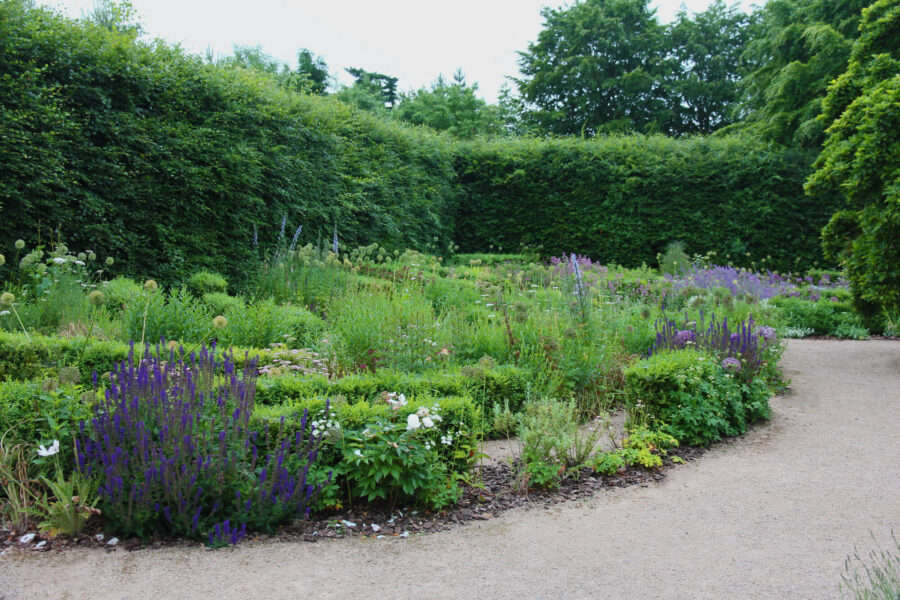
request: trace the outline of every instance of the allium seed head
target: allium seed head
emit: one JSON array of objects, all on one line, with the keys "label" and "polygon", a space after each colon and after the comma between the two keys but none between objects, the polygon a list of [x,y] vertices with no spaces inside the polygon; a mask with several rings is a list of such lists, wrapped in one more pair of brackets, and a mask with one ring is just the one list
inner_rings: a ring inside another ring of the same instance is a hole
[{"label": "allium seed head", "polygon": [[113,257],[107,257],[105,261],[105,263],[107,266],[111,266],[114,264],[114,260]]},{"label": "allium seed head", "polygon": [[4,255],[0,254],[0,266],[4,265],[5,263],[5,259]]},{"label": "allium seed head", "polygon": [[158,285],[156,281],[151,279],[147,279],[144,284],[144,290],[150,293],[156,292],[158,288]]},{"label": "allium seed head", "polygon": [[9,292],[4,292],[0,297],[0,305],[5,306],[11,306],[15,300],[15,296]]},{"label": "allium seed head", "polygon": [[89,300],[91,304],[95,307],[99,307],[103,305],[105,298],[104,294],[98,290],[94,290],[89,295]]},{"label": "allium seed head", "polygon": [[23,239],[19,239],[17,240],[16,240],[14,245],[15,245],[16,250],[21,250],[25,247],[25,243]]},{"label": "allium seed head", "polygon": [[221,315],[217,315],[213,320],[213,327],[216,329],[224,329],[227,325],[227,319]]}]

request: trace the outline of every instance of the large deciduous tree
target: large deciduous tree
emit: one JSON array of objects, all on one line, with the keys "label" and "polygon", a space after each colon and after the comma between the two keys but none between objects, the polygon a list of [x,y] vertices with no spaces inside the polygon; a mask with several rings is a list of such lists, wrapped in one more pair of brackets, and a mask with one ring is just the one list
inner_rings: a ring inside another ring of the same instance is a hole
[{"label": "large deciduous tree", "polygon": [[647,132],[666,131],[670,117],[665,110],[667,104],[662,82],[672,68],[662,49],[664,28],[657,22],[648,0],[584,0],[566,9],[543,9],[544,26],[536,41],[520,54],[521,78],[516,80],[519,91],[527,106],[526,118],[548,133],[591,135],[602,132],[628,130]]},{"label": "large deciduous tree", "polygon": [[715,0],[707,10],[692,16],[682,9],[668,31],[666,41],[675,63],[667,97],[671,98],[676,117],[670,134],[707,134],[731,123],[735,117],[733,107],[738,98],[738,85],[744,69],[742,57],[751,36],[753,19],[738,9],[737,5],[728,6],[723,0]]}]

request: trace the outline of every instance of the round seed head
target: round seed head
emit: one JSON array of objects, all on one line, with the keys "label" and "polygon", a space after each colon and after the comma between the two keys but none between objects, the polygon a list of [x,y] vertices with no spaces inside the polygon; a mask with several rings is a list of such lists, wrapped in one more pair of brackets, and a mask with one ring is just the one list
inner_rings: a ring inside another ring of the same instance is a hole
[{"label": "round seed head", "polygon": [[213,325],[214,329],[224,329],[227,325],[227,321],[225,317],[220,315],[213,318]]},{"label": "round seed head", "polygon": [[99,307],[103,305],[105,298],[104,294],[98,290],[94,290],[89,295],[89,300],[91,304],[95,307]]},{"label": "round seed head", "polygon": [[0,305],[5,306],[11,306],[15,300],[15,296],[9,292],[4,292],[0,297]]},{"label": "round seed head", "polygon": [[21,250],[25,247],[25,243],[23,239],[19,239],[17,240],[16,240],[14,245],[15,245],[16,250]]},{"label": "round seed head", "polygon": [[147,279],[144,284],[144,290],[150,293],[156,292],[158,288],[158,285],[156,281],[151,279]]}]

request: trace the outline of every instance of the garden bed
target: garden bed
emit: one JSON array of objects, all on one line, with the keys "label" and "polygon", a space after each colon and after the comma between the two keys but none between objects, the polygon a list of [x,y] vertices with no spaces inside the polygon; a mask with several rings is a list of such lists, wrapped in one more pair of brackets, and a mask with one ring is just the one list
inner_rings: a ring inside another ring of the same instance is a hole
[{"label": "garden bed", "polygon": [[[415,535],[437,532],[495,518],[512,509],[521,508],[529,509],[548,508],[559,503],[589,498],[600,490],[650,484],[664,479],[667,470],[677,465],[671,458],[676,457],[686,462],[697,459],[707,451],[703,448],[683,447],[670,450],[661,468],[652,470],[632,466],[611,477],[584,468],[578,476],[565,479],[557,490],[516,491],[516,474],[508,463],[487,464],[477,469],[475,478],[478,484],[465,486],[461,500],[456,506],[437,512],[424,511],[406,508],[390,512],[376,505],[355,507],[344,511],[336,511],[313,520],[297,523],[283,528],[275,534],[254,536],[251,540],[261,543],[290,542],[317,542],[321,540],[351,537],[386,538],[403,538]],[[177,538],[160,537],[144,541],[134,538],[120,540],[103,532],[98,521],[91,521],[83,533],[75,536],[61,535],[54,537],[35,535],[31,538],[6,530],[0,530],[0,555],[11,549],[39,552],[97,549],[132,551],[182,546],[200,546],[199,542]],[[28,541],[20,541],[24,536]]]}]

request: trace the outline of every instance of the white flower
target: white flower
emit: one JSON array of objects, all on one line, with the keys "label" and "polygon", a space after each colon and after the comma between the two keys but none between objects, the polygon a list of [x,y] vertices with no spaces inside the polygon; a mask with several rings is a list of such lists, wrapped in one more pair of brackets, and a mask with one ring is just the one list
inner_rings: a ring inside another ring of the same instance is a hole
[{"label": "white flower", "polygon": [[63,257],[55,257],[52,259],[55,264],[65,264],[67,261],[67,259]]},{"label": "white flower", "polygon": [[423,406],[418,409],[416,414],[420,417],[425,417],[429,416],[429,410],[427,407]]},{"label": "white flower", "polygon": [[360,449],[356,449],[355,451],[354,449],[354,455],[361,458],[363,455]]},{"label": "white flower", "polygon": [[430,428],[434,426],[434,423],[431,417],[427,416],[425,416],[422,420],[422,424],[423,424],[425,428]]},{"label": "white flower", "polygon": [[0,317],[5,316],[10,314],[10,311],[4,310],[5,311],[0,311]]},{"label": "white flower", "polygon": [[410,414],[407,419],[407,429],[408,431],[417,429],[421,427],[421,423],[418,414]]},{"label": "white flower", "polygon": [[387,394],[385,398],[388,404],[391,405],[392,409],[397,410],[408,403],[404,394],[399,394],[391,392]]},{"label": "white flower", "polygon": [[80,260],[76,260],[75,262],[74,260],[74,264],[81,266],[84,266],[85,264],[85,262]]},{"label": "white flower", "polygon": [[60,450],[59,444],[59,440],[54,440],[53,444],[49,448],[45,448],[43,445],[39,445],[38,454],[43,457],[48,457],[57,454]]}]

